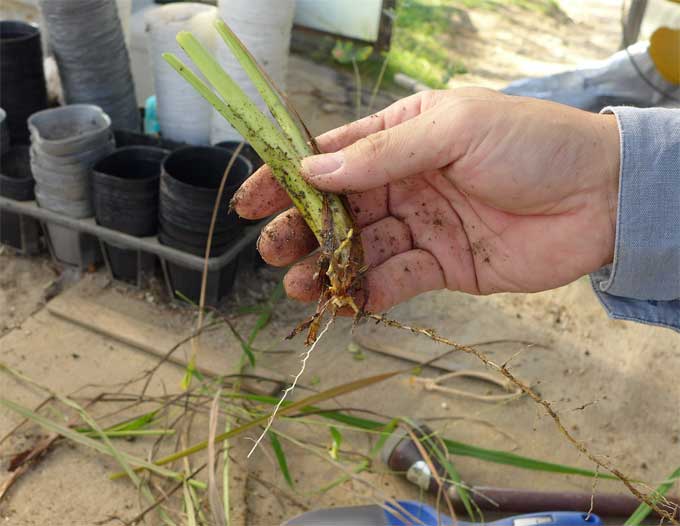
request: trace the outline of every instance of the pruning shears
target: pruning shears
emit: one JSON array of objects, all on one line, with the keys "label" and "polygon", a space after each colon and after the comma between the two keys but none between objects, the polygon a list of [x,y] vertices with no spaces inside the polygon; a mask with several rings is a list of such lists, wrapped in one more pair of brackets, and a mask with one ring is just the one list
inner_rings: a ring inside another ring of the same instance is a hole
[{"label": "pruning shears", "polygon": [[286,522],[281,526],[483,526],[598,526],[604,524],[597,515],[580,512],[541,512],[513,516],[491,522],[471,522],[456,520],[439,512],[434,508],[418,501],[398,500],[398,506],[387,503],[383,506],[375,505],[336,508],[316,510],[304,513]]}]

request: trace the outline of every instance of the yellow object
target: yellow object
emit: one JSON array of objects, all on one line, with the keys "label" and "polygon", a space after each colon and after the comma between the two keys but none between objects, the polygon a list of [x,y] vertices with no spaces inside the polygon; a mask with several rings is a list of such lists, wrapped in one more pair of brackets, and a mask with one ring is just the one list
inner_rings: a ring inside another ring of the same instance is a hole
[{"label": "yellow object", "polygon": [[680,30],[661,27],[656,30],[651,36],[650,41],[649,53],[656,67],[663,78],[668,81],[674,84],[680,85]]}]

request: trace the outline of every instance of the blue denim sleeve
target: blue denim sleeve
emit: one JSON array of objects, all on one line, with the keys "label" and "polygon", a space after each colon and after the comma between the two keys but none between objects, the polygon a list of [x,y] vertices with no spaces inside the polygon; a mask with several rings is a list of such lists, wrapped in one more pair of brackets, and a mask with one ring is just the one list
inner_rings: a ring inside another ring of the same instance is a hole
[{"label": "blue denim sleeve", "polygon": [[590,275],[593,288],[610,317],[669,327],[680,331],[680,109],[640,109],[628,107],[607,107],[602,112],[616,115],[619,128],[621,148],[620,181],[614,262]]}]

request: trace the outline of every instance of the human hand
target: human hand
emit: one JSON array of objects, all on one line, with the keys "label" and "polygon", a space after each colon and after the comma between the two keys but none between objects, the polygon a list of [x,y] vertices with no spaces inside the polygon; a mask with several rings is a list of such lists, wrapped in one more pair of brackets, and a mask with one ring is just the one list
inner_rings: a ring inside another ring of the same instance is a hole
[{"label": "human hand", "polygon": [[[380,312],[425,291],[447,288],[473,294],[540,291],[564,285],[613,261],[619,170],[619,131],[614,116],[589,113],[563,105],[476,88],[454,90],[422,92],[397,102],[383,111],[324,134],[316,140],[324,154],[303,159],[302,167],[305,178],[320,190],[346,195],[360,233],[367,269],[362,287],[367,312]],[[305,258],[289,269],[284,282],[288,296],[305,301],[317,300],[316,257],[304,258],[317,246],[315,238],[266,165],[245,182],[234,199],[236,211],[244,218],[257,219],[285,210],[265,227],[257,245],[262,256],[271,265],[285,266]]]}]

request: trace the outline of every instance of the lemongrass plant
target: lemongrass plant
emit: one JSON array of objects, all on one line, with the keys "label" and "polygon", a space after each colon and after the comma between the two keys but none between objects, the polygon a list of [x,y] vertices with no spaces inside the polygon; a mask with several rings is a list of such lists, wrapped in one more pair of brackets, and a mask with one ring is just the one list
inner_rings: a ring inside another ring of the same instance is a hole
[{"label": "lemongrass plant", "polygon": [[313,139],[297,114],[243,44],[223,21],[219,20],[214,23],[216,29],[248,75],[267,105],[277,124],[273,123],[248,97],[216,60],[191,33],[184,31],[177,34],[177,42],[209,83],[205,82],[172,53],[166,53],[162,56],[181,75],[247,140],[272,170],[275,178],[285,190],[315,236],[320,246],[318,269],[321,291],[316,314],[297,329],[309,328],[308,343],[315,342],[323,315],[328,311],[333,317],[339,308],[350,307],[356,314],[360,312],[352,297],[358,287],[363,264],[362,250],[352,218],[341,196],[318,191],[301,176],[301,159],[319,152]]}]

